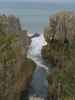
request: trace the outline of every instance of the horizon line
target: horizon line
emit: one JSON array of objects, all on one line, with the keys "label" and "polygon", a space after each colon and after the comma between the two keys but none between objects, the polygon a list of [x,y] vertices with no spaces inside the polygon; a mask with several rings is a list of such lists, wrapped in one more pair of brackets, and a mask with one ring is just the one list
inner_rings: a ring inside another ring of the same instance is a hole
[{"label": "horizon line", "polygon": [[19,2],[32,3],[46,3],[59,4],[63,4],[61,3],[65,4],[68,4],[73,3],[71,4],[75,3],[75,1],[73,2],[62,2],[64,1],[60,2],[55,2],[45,1],[0,1],[0,3],[3,2],[2,3],[6,2],[4,3],[8,2],[6,3],[11,2],[15,3]]}]

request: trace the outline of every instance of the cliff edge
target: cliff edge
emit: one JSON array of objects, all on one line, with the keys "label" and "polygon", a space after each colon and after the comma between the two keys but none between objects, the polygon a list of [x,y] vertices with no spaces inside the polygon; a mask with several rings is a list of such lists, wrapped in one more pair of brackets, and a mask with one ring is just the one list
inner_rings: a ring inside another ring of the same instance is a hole
[{"label": "cliff edge", "polygon": [[19,100],[21,95],[21,92],[26,89],[27,89],[28,85],[31,80],[32,74],[36,65],[35,64],[35,63],[26,57],[27,55],[27,51],[30,44],[30,40],[27,35],[27,31],[22,30],[19,20],[19,19],[14,16],[8,16],[2,15],[4,16],[0,16],[0,100]]},{"label": "cliff edge", "polygon": [[[49,98],[47,99],[52,100],[71,100],[75,99],[75,76],[74,78],[75,74],[75,60],[74,62],[75,56],[74,57],[75,53],[75,14],[74,12],[66,11],[63,11],[59,12],[55,14],[54,15],[49,17],[49,24],[47,28],[45,30],[44,35],[46,42],[47,40],[47,45],[43,47],[42,52],[43,57],[48,65],[50,65],[49,67],[51,68],[50,73],[48,78],[49,86]],[[52,68],[50,67],[52,64]]]}]

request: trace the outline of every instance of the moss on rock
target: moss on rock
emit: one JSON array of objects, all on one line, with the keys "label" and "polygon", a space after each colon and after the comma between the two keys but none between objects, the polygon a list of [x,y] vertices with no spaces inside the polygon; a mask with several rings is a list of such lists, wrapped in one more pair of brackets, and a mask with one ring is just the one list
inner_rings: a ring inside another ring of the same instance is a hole
[{"label": "moss on rock", "polygon": [[27,35],[27,32],[26,31],[22,31],[21,27],[20,26],[19,20],[15,17],[11,16],[0,16],[0,100],[19,100],[20,98],[21,92],[25,89],[27,89],[29,83],[30,83],[32,75],[36,65],[35,64],[32,60],[28,59],[27,58],[27,51],[30,44],[30,41]]},{"label": "moss on rock", "polygon": [[51,71],[48,78],[49,84],[49,100],[55,100],[55,98],[56,98],[60,100],[64,100],[68,98],[69,98],[73,97],[72,98],[71,100],[75,99],[75,78],[74,80],[75,72],[75,60],[74,62],[75,58],[75,26],[74,28],[75,24],[75,14],[72,12],[62,11],[50,17],[49,21],[49,23],[50,21],[49,26],[45,31],[44,35],[47,42],[47,46],[43,47],[42,52],[42,54],[46,61],[48,61],[48,63],[50,63],[54,66],[55,66],[53,70],[51,70]]}]

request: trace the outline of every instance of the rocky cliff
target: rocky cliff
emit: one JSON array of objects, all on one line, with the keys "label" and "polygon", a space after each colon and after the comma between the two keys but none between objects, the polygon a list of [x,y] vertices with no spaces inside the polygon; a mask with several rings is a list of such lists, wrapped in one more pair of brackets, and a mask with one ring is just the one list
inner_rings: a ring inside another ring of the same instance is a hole
[{"label": "rocky cliff", "polygon": [[21,92],[25,89],[27,89],[29,82],[31,79],[33,71],[35,67],[35,66],[34,62],[26,58],[28,48],[30,43],[30,39],[28,38],[27,33],[26,31],[22,31],[21,25],[20,24],[19,19],[13,16],[8,16],[2,15],[4,16],[0,16],[0,100],[19,100],[20,98]]},{"label": "rocky cliff", "polygon": [[74,86],[75,82],[75,78],[74,80],[75,72],[75,66],[74,68],[75,64],[74,62],[75,56],[74,58],[75,52],[74,53],[75,47],[75,13],[73,12],[66,11],[62,11],[55,14],[49,18],[49,25],[47,29],[45,31],[44,35],[47,42],[47,45],[43,47],[42,52],[42,54],[44,58],[47,63],[50,63],[50,65],[52,64],[53,71],[52,69],[48,78],[49,86],[49,100],[70,100],[68,99],[72,100],[75,99],[75,84]]},{"label": "rocky cliff", "polygon": [[51,42],[51,39],[60,40],[61,40],[63,43],[65,38],[66,39],[70,41],[71,41],[73,37],[75,34],[75,26],[74,28],[75,22],[75,13],[74,12],[66,11],[63,11],[59,12],[55,14],[54,15],[49,17],[49,23],[48,27],[45,31],[45,35],[44,33],[46,40],[47,41],[49,42],[49,39]]},{"label": "rocky cliff", "polygon": [[[46,57],[48,58],[49,56],[50,61],[54,62],[55,65],[56,62],[60,62],[64,63],[61,61],[65,58],[63,57],[64,53],[64,49],[65,51],[70,45],[71,47],[71,44],[75,36],[75,26],[74,28],[75,24],[75,14],[73,12],[65,11],[60,11],[62,12],[57,12],[59,13],[52,15],[54,16],[49,17],[49,24],[47,28],[46,27],[44,34],[45,40],[46,40],[48,45],[47,46],[43,48],[42,52],[44,55],[44,53],[46,49],[46,53],[45,56],[43,55],[46,59]],[[62,56],[61,57],[61,58],[58,57]],[[56,60],[53,60],[54,59]]]}]

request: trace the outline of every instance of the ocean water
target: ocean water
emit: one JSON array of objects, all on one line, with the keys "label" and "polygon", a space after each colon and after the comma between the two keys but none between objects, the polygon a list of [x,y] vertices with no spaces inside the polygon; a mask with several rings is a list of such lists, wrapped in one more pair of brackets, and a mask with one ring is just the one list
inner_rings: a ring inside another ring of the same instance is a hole
[{"label": "ocean water", "polygon": [[26,29],[31,32],[43,32],[45,27],[48,25],[48,20],[50,15],[58,11],[63,10],[70,10],[72,11],[73,10],[74,12],[75,8],[75,4],[63,4],[47,3],[42,3],[26,2],[0,2],[0,14],[13,15],[17,16],[19,18],[23,29]]}]

